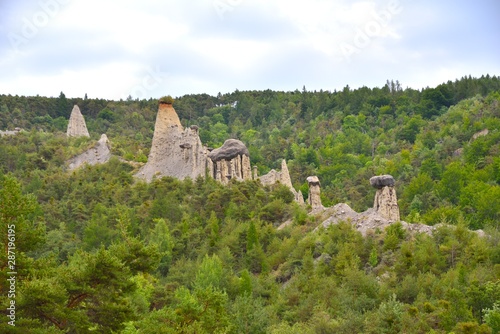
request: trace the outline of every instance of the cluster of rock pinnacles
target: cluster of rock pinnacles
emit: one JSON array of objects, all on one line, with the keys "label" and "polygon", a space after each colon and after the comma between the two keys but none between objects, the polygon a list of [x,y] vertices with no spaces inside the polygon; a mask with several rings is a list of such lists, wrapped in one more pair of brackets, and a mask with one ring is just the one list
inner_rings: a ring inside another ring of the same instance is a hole
[{"label": "cluster of rock pinnacles", "polygon": [[[309,189],[308,199],[305,202],[302,193],[293,187],[287,165],[283,158],[280,171],[272,170],[267,174],[259,176],[255,165],[252,172],[249,152],[244,143],[236,139],[229,139],[219,148],[211,149],[201,143],[196,125],[184,129],[176,112],[171,103],[160,100],[150,152],[147,163],[141,167],[135,176],[149,182],[155,177],[171,176],[180,179],[188,177],[193,178],[200,176],[211,177],[224,184],[228,183],[231,179],[242,180],[259,180],[264,185],[282,184],[288,187],[299,204],[307,203],[313,211],[324,210],[320,197],[321,185],[317,176],[311,176],[307,178]],[[374,176],[370,180],[370,184],[377,189],[373,208],[380,216],[392,221],[398,221],[400,217],[393,177],[389,175]],[[68,163],[70,169],[74,169],[86,164],[104,163],[110,159],[111,155],[108,139],[104,133],[95,146],[83,153],[71,159]],[[67,132],[68,137],[89,136],[85,121],[79,107],[75,105],[72,111],[68,125]]]}]

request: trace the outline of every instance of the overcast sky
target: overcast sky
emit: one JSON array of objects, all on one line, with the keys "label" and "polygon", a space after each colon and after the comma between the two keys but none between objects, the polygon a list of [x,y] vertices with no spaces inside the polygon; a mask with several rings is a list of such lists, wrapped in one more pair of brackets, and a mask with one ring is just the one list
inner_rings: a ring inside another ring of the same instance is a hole
[{"label": "overcast sky", "polygon": [[178,96],[195,93],[228,93],[237,90],[301,90],[304,85],[307,90],[339,90],[348,85],[352,88],[364,86],[381,88],[388,79],[399,80],[404,87],[421,88],[438,84],[465,76],[500,75],[500,0],[375,0],[369,1],[327,0],[189,0],[0,0],[0,94],[56,96],[62,91],[69,97],[82,97],[86,94],[93,98],[120,99],[130,95],[134,98],[156,98],[166,95]]}]

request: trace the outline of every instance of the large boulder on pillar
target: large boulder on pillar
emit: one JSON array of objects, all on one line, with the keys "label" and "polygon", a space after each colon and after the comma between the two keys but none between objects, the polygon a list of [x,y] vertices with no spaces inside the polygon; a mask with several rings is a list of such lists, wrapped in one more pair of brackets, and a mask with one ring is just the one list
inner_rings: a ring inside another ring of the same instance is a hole
[{"label": "large boulder on pillar", "polygon": [[226,185],[231,179],[244,180],[251,180],[252,176],[251,165],[248,150],[244,143],[239,140],[233,139],[227,139],[221,147],[213,150],[208,155],[208,161],[214,165],[208,170],[211,171],[211,176]]},{"label": "large boulder on pillar", "polygon": [[379,176],[375,176],[371,178],[370,179],[370,183],[374,188],[381,189],[384,187],[388,186],[390,187],[394,187],[395,183],[395,182],[394,178],[390,175],[381,175]]},{"label": "large boulder on pillar", "polygon": [[382,175],[370,178],[370,183],[373,187],[377,189],[375,196],[373,209],[383,217],[389,220],[396,221],[400,221],[400,216],[399,207],[397,201],[396,191],[394,187],[395,183],[394,178],[390,175]]},{"label": "large boulder on pillar", "polygon": [[227,139],[221,147],[213,150],[209,153],[209,157],[210,157],[212,161],[226,160],[230,160],[238,156],[246,155],[248,158],[249,154],[248,149],[244,143],[239,140],[235,139]]},{"label": "large boulder on pillar", "polygon": [[320,193],[320,182],[317,176],[308,176],[307,180],[309,187],[309,193],[307,202],[311,207],[313,210],[318,209],[322,209],[324,208],[321,202]]}]

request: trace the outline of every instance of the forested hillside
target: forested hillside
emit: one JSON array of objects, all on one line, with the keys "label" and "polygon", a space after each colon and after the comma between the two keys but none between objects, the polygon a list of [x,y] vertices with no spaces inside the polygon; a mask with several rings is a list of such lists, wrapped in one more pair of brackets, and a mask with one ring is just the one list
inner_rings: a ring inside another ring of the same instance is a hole
[{"label": "forested hillside", "polygon": [[[2,241],[7,246],[8,225],[16,225],[16,327],[7,324],[8,298],[1,298],[4,320],[0,324],[0,332],[35,333],[319,333],[499,333],[500,323],[500,77],[465,78],[423,90],[404,89],[398,81],[389,81],[381,88],[350,89],[347,85],[342,91],[241,91],[213,96],[204,94],[176,97],[174,104],[184,126],[198,124],[202,142],[216,148],[229,138],[240,138],[249,148],[251,161],[263,173],[280,166],[281,159],[286,158],[294,186],[307,195],[306,176],[317,175],[321,181],[323,205],[328,206],[343,202],[360,212],[373,205],[374,192],[367,179],[377,174],[391,174],[395,177],[402,220],[439,226],[433,235],[412,235],[396,223],[383,231],[377,230],[364,237],[347,223],[312,232],[319,222],[293,201],[293,196],[285,186],[264,187],[255,181],[232,182],[226,187],[210,179],[178,180],[169,177],[147,183],[132,178],[134,168],[123,160],[145,163],[149,153],[158,103],[155,99],[118,101],[60,96],[56,98],[0,95],[0,130],[25,129],[18,134],[0,137],[0,218]],[[65,161],[93,145],[106,132],[115,156],[106,164],[67,171]],[[79,105],[92,138],[66,138],[65,131],[73,104]],[[8,252],[1,252],[2,282],[7,282]],[[289,218],[294,224],[280,231],[275,228]],[[0,294],[7,297],[10,288],[2,283]],[[473,231],[483,229],[486,236]]]}]

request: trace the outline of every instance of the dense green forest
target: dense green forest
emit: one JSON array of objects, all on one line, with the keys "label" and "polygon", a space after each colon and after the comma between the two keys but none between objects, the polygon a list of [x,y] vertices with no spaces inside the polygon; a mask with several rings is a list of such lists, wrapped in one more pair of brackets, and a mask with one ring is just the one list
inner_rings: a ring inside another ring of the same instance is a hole
[{"label": "dense green forest", "polygon": [[[184,126],[198,124],[202,142],[216,148],[229,138],[240,138],[249,148],[251,161],[263,173],[280,166],[281,159],[286,158],[294,186],[307,194],[306,176],[316,175],[321,179],[323,205],[330,206],[342,202],[361,212],[373,205],[374,192],[367,179],[377,174],[394,175],[403,221],[439,226],[432,235],[408,233],[397,222],[384,231],[376,230],[364,237],[347,222],[314,231],[320,222],[295,203],[289,190],[283,186],[264,187],[256,181],[232,182],[226,187],[211,179],[179,180],[167,177],[146,184],[133,178],[134,167],[122,161],[147,162],[158,103],[157,99],[116,101],[66,97],[62,91],[58,98],[0,95],[0,130],[23,128],[19,134],[0,137],[0,227],[4,252],[0,253],[2,333],[462,333],[500,333],[500,77],[486,75],[480,78],[467,77],[418,91],[391,80],[380,88],[345,88],[341,91],[240,91],[212,96],[206,94],[178,96],[173,104]],[[105,164],[67,171],[64,161],[92,146],[102,133],[108,134],[115,157]],[[79,104],[92,138],[66,138],[65,131],[73,104]],[[16,281],[15,300],[9,297],[7,237],[11,225],[15,226]],[[8,324],[9,301],[16,301],[16,327]],[[276,227],[288,219],[294,223],[279,231]]]}]

